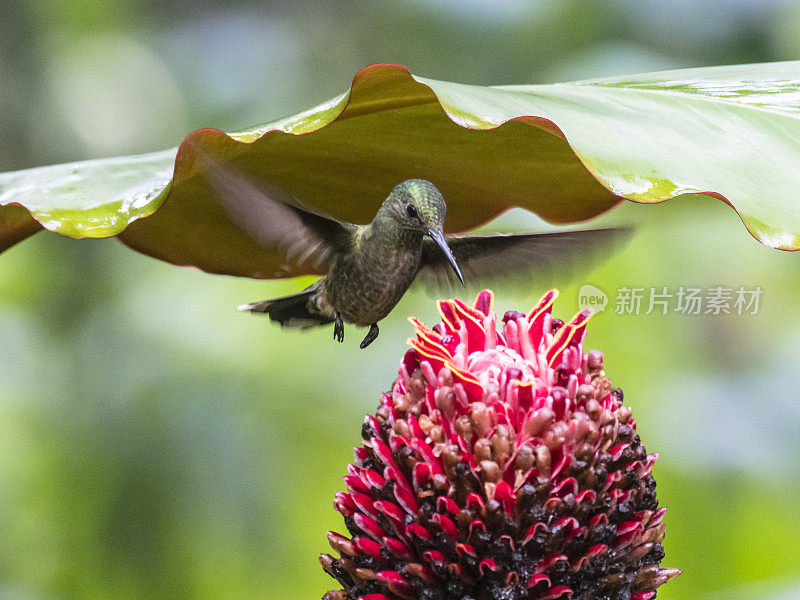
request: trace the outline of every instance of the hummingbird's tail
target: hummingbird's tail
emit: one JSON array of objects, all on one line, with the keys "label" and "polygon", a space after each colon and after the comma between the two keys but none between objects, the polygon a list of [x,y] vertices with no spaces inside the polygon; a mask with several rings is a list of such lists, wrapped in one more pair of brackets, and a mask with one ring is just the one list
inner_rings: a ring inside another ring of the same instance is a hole
[{"label": "hummingbird's tail", "polygon": [[268,315],[271,321],[279,323],[281,326],[298,329],[304,329],[332,323],[333,319],[323,316],[312,310],[312,296],[316,290],[312,289],[288,296],[241,305],[236,309],[240,311],[249,311],[255,313],[264,313]]},{"label": "hummingbird's tail", "polygon": [[289,327],[293,329],[305,329],[333,323],[332,319],[312,310],[312,297],[315,291],[311,289],[289,296],[240,305],[236,310],[245,310],[255,313],[264,313],[269,315],[270,320],[278,323],[283,327]]}]

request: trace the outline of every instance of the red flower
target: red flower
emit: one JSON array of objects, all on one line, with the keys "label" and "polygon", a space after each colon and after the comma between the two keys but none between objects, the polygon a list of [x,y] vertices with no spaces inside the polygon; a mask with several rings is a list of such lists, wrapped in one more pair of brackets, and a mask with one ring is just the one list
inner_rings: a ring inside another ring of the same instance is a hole
[{"label": "red flower", "polygon": [[656,455],[646,453],[620,388],[613,388],[603,369],[601,352],[582,353],[582,342],[589,313],[580,313],[565,325],[549,313],[558,292],[549,291],[529,314],[507,311],[498,333],[491,292],[483,291],[472,308],[459,300],[439,301],[443,322],[430,329],[412,318],[417,335],[401,363],[399,377],[362,428],[363,445],[355,449],[355,460],[344,478],[348,491],[336,495],[335,506],[343,516],[350,538],[330,531],[327,539],[340,558],[325,554],[320,557],[324,569],[344,587],[327,593],[324,600],[459,600],[576,599],[650,600],[658,586],[680,573],[675,569],[661,569],[664,508],[658,509],[652,470]]}]

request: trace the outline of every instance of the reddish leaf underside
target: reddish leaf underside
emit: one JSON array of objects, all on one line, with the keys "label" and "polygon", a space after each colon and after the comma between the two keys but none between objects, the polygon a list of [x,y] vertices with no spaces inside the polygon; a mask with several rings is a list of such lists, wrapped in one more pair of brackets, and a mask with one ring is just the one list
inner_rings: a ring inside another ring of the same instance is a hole
[{"label": "reddish leaf underside", "polygon": [[[187,136],[177,154],[173,184],[161,208],[150,217],[133,222],[118,236],[125,244],[152,256],[178,264],[192,264],[211,272],[260,278],[277,271],[284,257],[277,251],[258,245],[232,222],[209,190],[197,160],[198,152],[215,157],[251,179],[337,218],[356,223],[368,223],[396,182],[411,178],[425,178],[435,183],[448,201],[447,230],[464,231],[490,220],[512,206],[524,206],[553,223],[569,223],[591,218],[620,202],[589,174],[562,138],[537,128],[541,120],[512,121],[492,130],[467,129],[448,119],[430,89],[415,82],[403,68],[363,70],[355,81],[349,103],[337,118],[314,132],[297,135],[271,130],[250,143],[242,143],[215,129],[202,129]],[[404,100],[380,104],[384,98]],[[307,273],[293,270],[289,277]]]}]

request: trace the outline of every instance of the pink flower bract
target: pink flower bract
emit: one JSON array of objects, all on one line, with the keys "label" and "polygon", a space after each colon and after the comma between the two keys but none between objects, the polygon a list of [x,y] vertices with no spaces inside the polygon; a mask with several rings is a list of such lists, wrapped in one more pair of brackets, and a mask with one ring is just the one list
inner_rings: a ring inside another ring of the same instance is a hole
[{"label": "pink flower bract", "polygon": [[493,294],[484,290],[471,307],[458,300],[439,301],[442,322],[430,329],[412,318],[417,335],[400,364],[399,376],[373,416],[367,416],[362,429],[363,440],[344,479],[348,491],[336,494],[335,507],[343,515],[349,536],[328,532],[329,543],[339,556],[320,555],[322,566],[343,587],[325,594],[325,600],[544,600],[567,599],[650,600],[658,586],[680,573],[677,569],[661,569],[664,508],[658,508],[652,471],[656,454],[647,455],[621,391],[605,377],[601,352],[583,353],[582,343],[590,313],[579,313],[566,325],[549,314],[558,292],[547,292],[529,314],[507,311],[500,324],[492,310]]}]

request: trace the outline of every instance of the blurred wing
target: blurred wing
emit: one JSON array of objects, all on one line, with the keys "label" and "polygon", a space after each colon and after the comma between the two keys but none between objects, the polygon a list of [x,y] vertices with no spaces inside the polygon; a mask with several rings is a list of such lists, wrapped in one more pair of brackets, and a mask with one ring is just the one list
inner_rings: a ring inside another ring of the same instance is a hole
[{"label": "blurred wing", "polygon": [[[463,276],[466,287],[474,288],[491,286],[501,282],[521,283],[527,288],[563,284],[579,275],[589,272],[609,257],[614,246],[628,237],[630,231],[626,229],[595,229],[548,233],[445,236]],[[446,291],[452,289],[461,289],[461,285],[443,253],[432,240],[425,238],[423,249],[422,267],[417,277],[424,285],[436,291]]]},{"label": "blurred wing", "polygon": [[218,201],[232,222],[261,244],[284,257],[280,270],[285,273],[298,270],[322,274],[327,272],[333,256],[346,247],[356,226],[342,223],[330,218],[296,207],[296,199],[281,198],[281,194],[263,189],[243,174],[206,155],[201,160],[203,171]]}]

